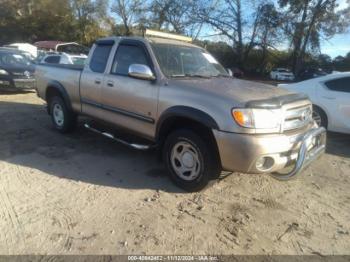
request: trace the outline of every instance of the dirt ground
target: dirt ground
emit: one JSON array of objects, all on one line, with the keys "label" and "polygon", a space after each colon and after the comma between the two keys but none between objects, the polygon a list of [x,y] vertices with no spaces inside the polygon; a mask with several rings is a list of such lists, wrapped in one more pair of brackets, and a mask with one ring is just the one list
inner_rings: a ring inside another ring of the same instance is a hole
[{"label": "dirt ground", "polygon": [[287,182],[279,182],[266,175],[228,174],[202,192],[193,194],[185,193],[173,186],[154,153],[135,151],[84,129],[81,122],[76,132],[69,135],[61,135],[54,131],[42,101],[33,93],[0,95],[0,254],[314,254],[318,255],[333,254],[350,254],[350,135],[329,134],[327,154],[307,168],[298,179]]}]

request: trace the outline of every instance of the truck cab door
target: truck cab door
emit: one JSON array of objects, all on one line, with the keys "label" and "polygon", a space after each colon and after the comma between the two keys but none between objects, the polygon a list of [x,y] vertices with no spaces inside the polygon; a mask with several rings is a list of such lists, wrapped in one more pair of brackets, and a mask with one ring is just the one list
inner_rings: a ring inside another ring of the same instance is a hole
[{"label": "truck cab door", "polygon": [[102,106],[109,113],[106,113],[107,121],[115,123],[121,126],[136,132],[146,137],[153,138],[155,133],[155,127],[154,123],[157,112],[158,96],[158,86],[155,80],[143,80],[130,77],[128,73],[130,65],[135,64],[140,64],[148,66],[154,73],[153,64],[146,46],[143,42],[136,40],[122,40],[117,47],[110,70],[106,75],[102,91]]},{"label": "truck cab door", "polygon": [[114,41],[105,41],[97,41],[94,46],[91,54],[90,59],[85,66],[81,76],[80,83],[80,92],[82,108],[83,113],[91,116],[98,117],[102,114],[101,103],[101,99],[102,89],[105,78],[105,73],[108,62],[112,48],[114,44]]},{"label": "truck cab door", "polygon": [[332,131],[344,132],[346,133],[350,132],[350,77],[341,77],[335,79],[329,80],[324,82],[318,92],[319,99],[324,108],[327,108],[329,116],[328,115],[329,126]]}]

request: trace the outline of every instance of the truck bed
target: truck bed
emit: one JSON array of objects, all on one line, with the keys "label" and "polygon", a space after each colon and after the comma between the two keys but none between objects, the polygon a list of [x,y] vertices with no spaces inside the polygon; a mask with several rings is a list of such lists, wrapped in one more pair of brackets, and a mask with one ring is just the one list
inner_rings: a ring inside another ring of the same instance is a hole
[{"label": "truck bed", "polygon": [[38,96],[45,100],[46,100],[46,96],[47,88],[54,85],[57,87],[58,86],[63,88],[67,94],[73,107],[76,111],[80,112],[81,108],[80,103],[80,79],[84,66],[80,65],[67,65],[59,64],[61,65],[53,64],[38,64],[36,67],[35,74],[37,90]]}]

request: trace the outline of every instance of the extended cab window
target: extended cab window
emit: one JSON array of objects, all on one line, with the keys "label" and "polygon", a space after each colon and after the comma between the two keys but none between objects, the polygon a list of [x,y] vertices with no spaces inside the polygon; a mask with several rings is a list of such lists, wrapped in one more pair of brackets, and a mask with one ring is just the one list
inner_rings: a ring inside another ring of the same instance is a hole
[{"label": "extended cab window", "polygon": [[123,75],[128,75],[129,66],[133,64],[141,64],[150,66],[144,49],[140,46],[134,45],[121,44],[118,48],[114,59],[112,68],[111,72],[112,74]]},{"label": "extended cab window", "polygon": [[112,45],[97,45],[93,53],[90,63],[90,69],[95,72],[98,73],[103,73],[105,70],[108,60]]},{"label": "extended cab window", "polygon": [[332,80],[325,82],[325,84],[328,88],[329,89],[334,91],[345,92],[350,93],[350,77],[343,77],[345,78],[341,78],[333,80]]},{"label": "extended cab window", "polygon": [[54,64],[58,64],[60,61],[60,56],[50,56],[46,58],[45,61],[47,63]]}]

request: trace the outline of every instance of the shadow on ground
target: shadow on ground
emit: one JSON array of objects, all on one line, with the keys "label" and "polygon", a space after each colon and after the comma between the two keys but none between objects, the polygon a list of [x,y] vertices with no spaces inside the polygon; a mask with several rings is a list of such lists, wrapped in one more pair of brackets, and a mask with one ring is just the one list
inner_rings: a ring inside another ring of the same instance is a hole
[{"label": "shadow on ground", "polygon": [[170,192],[184,192],[172,184],[166,172],[155,151],[138,151],[127,147],[83,128],[84,121],[80,121],[78,127],[73,133],[66,135],[59,134],[52,128],[51,121],[43,105],[7,102],[1,101],[0,106],[0,119],[2,123],[0,131],[0,160],[16,165],[29,167],[57,177],[99,185],[132,189],[158,189]]},{"label": "shadow on ground", "polygon": [[[131,189],[158,189],[170,192],[183,192],[172,184],[168,178],[167,173],[162,164],[158,160],[156,152],[152,151],[142,152],[134,150],[84,129],[82,120],[74,133],[67,135],[62,135],[53,130],[50,119],[43,105],[8,102],[0,102],[0,119],[2,123],[0,131],[0,160],[6,162],[39,170],[47,174],[56,176],[65,179],[69,179],[99,185]],[[328,137],[327,153],[350,158],[350,135],[330,133]]]},{"label": "shadow on ground", "polygon": [[327,148],[326,153],[331,154],[342,157],[350,158],[350,135],[348,134],[343,134],[331,132],[328,132],[327,137]]},{"label": "shadow on ground", "polygon": [[1,88],[0,91],[0,95],[13,95],[24,94],[35,93],[35,90],[25,90],[11,89],[7,89]]}]

